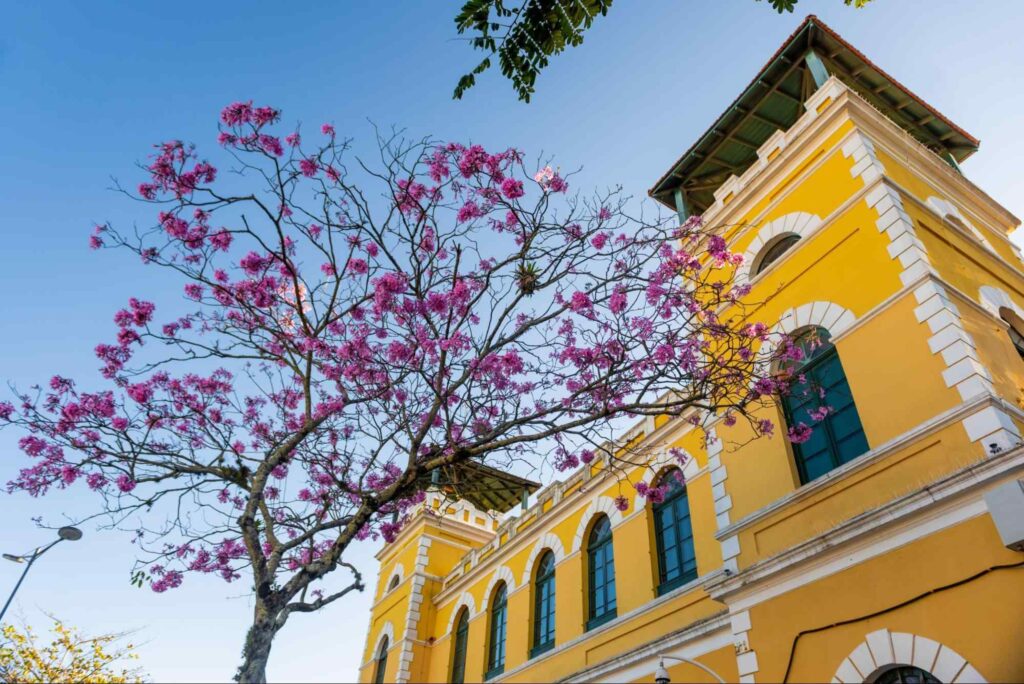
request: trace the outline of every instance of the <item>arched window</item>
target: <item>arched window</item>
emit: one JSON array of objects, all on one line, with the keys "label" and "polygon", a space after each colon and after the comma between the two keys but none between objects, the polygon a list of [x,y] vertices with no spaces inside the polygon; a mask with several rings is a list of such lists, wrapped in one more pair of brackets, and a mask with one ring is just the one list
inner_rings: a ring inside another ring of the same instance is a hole
[{"label": "arched window", "polygon": [[810,437],[802,443],[793,443],[793,449],[801,483],[805,484],[852,460],[868,450],[868,443],[841,362],[827,330],[820,328],[811,328],[799,335],[795,342],[803,351],[802,361],[788,364],[784,369],[798,378],[783,401],[786,421],[791,428],[802,426],[811,429]]},{"label": "arched window", "polygon": [[917,667],[906,665],[899,665],[884,671],[880,675],[873,679],[874,684],[939,684],[939,680],[930,673]]},{"label": "arched window", "polygon": [[1024,359],[1024,321],[1014,311],[1007,307],[1001,307],[999,310],[1000,317],[1009,325],[1008,332],[1010,339],[1019,355]]},{"label": "arched window", "polygon": [[696,578],[697,570],[687,491],[682,479],[682,474],[678,469],[674,468],[662,476],[661,485],[664,489],[664,499],[652,507],[654,516],[658,566],[658,596],[662,595]]},{"label": "arched window", "polygon": [[589,597],[587,629],[591,629],[615,618],[617,614],[616,609],[615,576],[611,526],[607,516],[601,515],[593,524],[588,539],[587,551],[588,563],[588,579]]},{"label": "arched window", "polygon": [[388,592],[392,591],[397,588],[400,582],[400,578],[398,574],[395,574],[390,581],[388,587]]},{"label": "arched window", "polygon": [[503,673],[505,662],[505,652],[507,628],[507,587],[503,581],[495,591],[490,608],[490,626],[488,658],[488,669],[484,679],[490,679]]},{"label": "arched window", "polygon": [[375,666],[373,684],[381,684],[385,681],[389,644],[388,636],[384,636],[379,646]]},{"label": "arched window", "polygon": [[764,249],[756,260],[754,265],[753,272],[755,275],[761,272],[778,259],[796,243],[799,241],[801,236],[797,234],[790,233],[782,236],[773,241]]},{"label": "arched window", "polygon": [[530,655],[532,657],[549,650],[554,646],[555,640],[555,558],[553,553],[549,550],[543,553],[538,564],[534,584],[534,601],[533,644]]},{"label": "arched window", "polygon": [[465,681],[465,671],[468,640],[469,620],[468,609],[463,607],[456,622],[454,637],[451,676],[451,684],[463,684]]}]

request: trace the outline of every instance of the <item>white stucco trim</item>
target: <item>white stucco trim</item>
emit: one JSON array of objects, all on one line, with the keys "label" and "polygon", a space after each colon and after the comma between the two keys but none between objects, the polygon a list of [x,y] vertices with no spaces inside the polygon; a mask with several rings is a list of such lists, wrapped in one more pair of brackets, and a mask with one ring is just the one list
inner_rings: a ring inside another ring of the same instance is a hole
[{"label": "white stucco trim", "polygon": [[985,489],[992,483],[1024,472],[1024,447],[973,463],[942,479],[873,509],[745,568],[739,573],[711,577],[703,586],[711,597],[728,605],[732,611],[746,610],[771,599],[845,570],[931,535],[988,513],[984,498]]},{"label": "white stucco trim", "polygon": [[661,449],[657,456],[650,460],[639,481],[649,486],[653,485],[655,478],[665,470],[671,467],[677,467],[682,471],[684,479],[688,482],[698,474],[701,469],[692,455],[684,449],[677,447],[672,448],[678,448],[685,456],[685,462],[681,465],[669,452],[669,448]]},{"label": "white stucco trim", "polygon": [[454,607],[449,617],[446,631],[442,637],[450,635],[454,627],[455,620],[464,606],[468,611],[468,615],[470,620],[474,618],[477,614],[475,607],[475,601],[469,592],[466,591],[461,594]]},{"label": "white stucco trim", "polygon": [[805,328],[820,327],[828,331],[833,339],[837,338],[857,323],[858,318],[851,310],[839,304],[823,300],[818,300],[793,307],[783,312],[771,331],[771,337],[763,345],[758,355],[765,360],[771,359],[777,345],[777,338],[780,334],[791,335]]},{"label": "white stucco trim", "polygon": [[414,653],[413,646],[417,642],[418,624],[421,617],[421,608],[423,601],[423,590],[425,585],[426,569],[429,559],[428,552],[433,540],[422,537],[419,542],[414,570],[409,592],[409,604],[396,677],[396,684],[402,684],[411,680],[411,665]]},{"label": "white stucco trim", "polygon": [[998,319],[1002,319],[999,309],[1007,308],[1014,312],[1016,315],[1024,319],[1024,309],[1012,300],[1009,294],[1000,288],[986,285],[979,288],[979,304]]},{"label": "white stucco trim", "polygon": [[510,595],[516,588],[515,580],[512,572],[506,565],[502,565],[495,570],[490,579],[483,597],[480,609],[480,613],[486,613],[492,596],[497,585],[501,581],[505,582],[507,595]]},{"label": "white stucco trim", "polygon": [[387,583],[384,588],[384,594],[388,594],[392,591],[391,586],[392,582],[397,575],[399,581],[396,583],[396,587],[400,585],[405,578],[405,573],[403,565],[401,563],[397,563],[388,575]]},{"label": "white stucco trim", "polygon": [[[928,325],[931,335],[928,342],[933,354],[941,354],[946,367],[942,374],[946,386],[957,390],[963,400],[986,394],[994,395],[990,372],[981,362],[973,338],[966,330],[959,311],[946,291],[935,277],[913,290],[919,306],[913,311],[919,323]],[[882,177],[882,182],[865,195],[864,202],[878,213],[877,228],[889,237],[888,254],[901,265],[900,282],[906,286],[936,272],[929,259],[925,245],[916,234],[913,222],[905,209],[901,192],[888,184],[884,166],[878,158],[871,140],[858,131],[842,147],[843,155],[854,159],[851,175],[862,178],[867,185]],[[978,442],[989,452],[1008,449],[1021,442],[1020,434],[1007,414],[991,406],[984,414],[965,418],[963,424],[972,442]],[[933,202],[930,208],[940,211]]]},{"label": "white stucco trim", "polygon": [[872,682],[893,666],[901,665],[914,666],[931,673],[940,681],[952,684],[984,684],[987,680],[964,658],[948,646],[919,635],[899,632],[893,633],[885,628],[866,635],[865,639],[840,663],[832,681],[837,684]]},{"label": "white stucco trim", "polygon": [[931,196],[926,201],[929,206],[945,219],[953,218],[963,224],[985,248],[994,253],[995,250],[989,241],[984,237],[983,233],[966,218],[955,204],[944,198],[936,196]]},{"label": "white stucco trim", "polygon": [[390,652],[396,645],[394,634],[394,628],[392,623],[388,620],[378,633],[373,649],[370,654],[371,663],[379,652],[382,640],[386,637],[388,640],[389,646],[388,651]]},{"label": "white stucco trim", "polygon": [[608,516],[612,528],[617,527],[623,520],[623,513],[615,507],[614,499],[608,496],[602,495],[591,501],[580,520],[572,545],[571,552],[575,553],[581,549],[589,526],[594,517],[602,513]]},{"label": "white stucco trim", "polygon": [[820,327],[828,330],[833,337],[840,335],[856,322],[857,317],[852,311],[834,302],[821,300],[806,303],[788,310],[781,315],[778,323],[774,328],[776,332],[791,334],[808,327]]},{"label": "white stucco trim", "polygon": [[562,562],[566,556],[563,544],[560,538],[552,532],[547,532],[537,539],[532,549],[525,566],[522,579],[520,583],[521,587],[528,586],[531,581],[534,567],[544,550],[551,550],[554,555],[556,565]]},{"label": "white stucco trim", "polygon": [[770,221],[760,228],[745,252],[743,262],[737,269],[734,280],[738,284],[747,283],[751,278],[751,272],[763,251],[769,247],[780,238],[787,235],[797,235],[801,237],[806,237],[820,228],[823,222],[819,216],[805,212],[793,212]]}]

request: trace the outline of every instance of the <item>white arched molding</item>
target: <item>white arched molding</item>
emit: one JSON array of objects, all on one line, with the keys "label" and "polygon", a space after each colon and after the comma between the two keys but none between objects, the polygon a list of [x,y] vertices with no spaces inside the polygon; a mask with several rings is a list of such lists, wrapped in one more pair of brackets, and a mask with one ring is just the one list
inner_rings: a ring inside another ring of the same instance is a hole
[{"label": "white arched molding", "polygon": [[745,252],[743,264],[738,267],[735,278],[736,282],[740,284],[747,282],[752,276],[750,272],[763,250],[768,247],[779,238],[786,235],[798,235],[804,238],[820,227],[822,219],[816,215],[805,212],[794,212],[775,219],[761,227]]},{"label": "white arched molding", "polygon": [[595,498],[584,512],[573,540],[572,554],[581,549],[584,537],[592,520],[598,515],[603,513],[608,516],[612,529],[620,524],[624,518],[623,513],[616,508],[612,497],[602,495]]},{"label": "white arched molding", "polygon": [[700,468],[695,459],[690,453],[680,448],[686,458],[684,465],[680,465],[676,458],[671,455],[667,447],[658,454],[648,465],[640,482],[648,486],[652,486],[655,478],[668,468],[673,466],[678,467],[682,470],[684,478],[687,481],[696,475]]},{"label": "white arched molding", "polygon": [[390,573],[387,575],[388,579],[384,589],[384,594],[390,593],[392,583],[395,577],[398,576],[398,581],[396,586],[401,584],[405,577],[404,567],[401,563],[397,563]]},{"label": "white arched molding", "polygon": [[490,580],[484,594],[480,610],[481,613],[486,613],[487,609],[495,588],[500,581],[504,581],[506,585],[506,595],[510,595],[516,587],[514,577],[510,569],[506,566],[502,565],[495,571]]},{"label": "white arched molding", "polygon": [[387,636],[388,642],[388,651],[390,652],[396,645],[394,634],[394,628],[391,622],[388,620],[380,631],[374,643],[374,647],[370,654],[370,660],[372,661],[377,655],[379,653],[382,640]]},{"label": "white arched molding", "polygon": [[982,683],[986,682],[983,676],[959,654],[950,648],[928,638],[908,633],[892,633],[886,628],[866,635],[865,640],[852,651],[842,662],[836,672],[833,680],[843,683],[858,682],[872,682],[885,671],[899,665],[913,666],[929,672],[940,681],[951,684]]},{"label": "white arched molding", "polygon": [[1005,308],[1009,309],[1024,320],[1024,309],[1013,301],[1011,297],[1002,289],[991,286],[982,286],[979,291],[979,303],[995,317],[1001,319],[1000,309]]},{"label": "white arched molding", "polygon": [[828,330],[832,337],[840,335],[856,322],[857,318],[853,312],[838,304],[826,301],[814,301],[789,309],[781,315],[775,331],[787,334],[791,334],[808,327],[820,327]]},{"label": "white arched molding", "polygon": [[446,635],[450,634],[454,628],[454,624],[457,617],[464,607],[468,611],[468,615],[471,620],[476,615],[475,602],[472,596],[468,591],[464,591],[460,596],[456,603],[454,608],[449,618]]},{"label": "white arched molding", "polygon": [[[826,301],[814,301],[792,308],[784,312],[772,330],[773,335],[783,334],[790,335],[808,327],[820,327],[826,329],[833,339],[847,330],[856,322],[857,318],[853,312],[835,303]],[[774,353],[777,340],[773,336],[764,344],[759,352],[759,356],[764,360],[770,359]]]},{"label": "white arched molding", "polygon": [[969,221],[952,202],[940,197],[934,196],[928,198],[927,204],[944,219],[952,218],[963,225],[969,231],[990,251],[995,252],[994,248],[984,236],[982,232]]},{"label": "white arched molding", "polygon": [[533,569],[535,564],[545,550],[551,550],[554,555],[556,564],[561,563],[565,556],[564,547],[560,538],[553,533],[549,532],[543,535],[535,542],[527,561],[520,586],[525,586],[529,584],[532,578]]}]

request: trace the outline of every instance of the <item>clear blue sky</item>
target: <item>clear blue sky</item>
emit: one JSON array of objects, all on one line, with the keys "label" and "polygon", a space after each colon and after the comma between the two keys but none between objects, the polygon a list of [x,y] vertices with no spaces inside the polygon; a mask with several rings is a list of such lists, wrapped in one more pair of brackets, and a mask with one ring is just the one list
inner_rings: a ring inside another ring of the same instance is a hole
[{"label": "clear blue sky", "polygon": [[[815,12],[889,72],[982,141],[981,151],[963,167],[966,175],[1019,216],[1024,214],[1021,131],[1024,1],[878,0],[865,10],[847,9],[837,0],[800,0],[801,14],[780,16],[754,0],[623,0],[588,34],[584,46],[555,59],[530,105],[519,103],[506,83],[491,74],[460,103],[449,98],[457,77],[480,58],[455,38],[452,19],[459,2],[249,2],[233,6],[208,1],[201,3],[8,2],[0,11],[0,291],[5,292],[0,319],[0,378],[26,387],[55,373],[96,378],[92,346],[111,335],[111,316],[129,294],[140,293],[160,304],[178,295],[123,253],[89,251],[85,245],[92,221],[112,220],[122,226],[147,219],[135,205],[109,191],[111,175],[133,184],[139,177],[133,166],[157,140],[176,136],[212,146],[217,112],[228,102],[243,98],[281,107],[286,120],[306,121],[307,128],[332,119],[339,131],[366,139],[371,133],[367,120],[406,127],[409,132],[555,154],[562,165],[586,167],[576,186],[621,184],[639,196],[736,96],[806,13]],[[45,609],[91,632],[140,628],[142,663],[156,680],[228,680],[236,666],[250,606],[243,583],[228,586],[213,578],[188,578],[185,587],[162,596],[128,586],[132,548],[127,535],[87,528],[84,541],[60,545],[37,565],[16,603],[24,618],[41,626]],[[272,680],[350,680],[356,675],[370,603],[364,594],[313,616],[296,616],[280,636],[271,659]],[[21,552],[49,538],[29,521],[40,514],[52,522],[89,504],[88,492],[73,491],[43,500],[0,494],[0,550]],[[14,433],[0,433],[0,480],[7,482],[21,460]],[[14,585],[19,567],[0,564],[0,599]],[[354,554],[368,576],[374,577],[373,547]]]}]

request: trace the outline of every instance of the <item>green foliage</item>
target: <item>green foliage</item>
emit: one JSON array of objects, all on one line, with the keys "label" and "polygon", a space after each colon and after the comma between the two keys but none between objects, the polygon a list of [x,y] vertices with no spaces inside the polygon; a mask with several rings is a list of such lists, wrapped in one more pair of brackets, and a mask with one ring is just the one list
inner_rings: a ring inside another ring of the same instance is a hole
[{"label": "green foliage", "polygon": [[[798,0],[768,0],[773,8],[779,13],[788,12],[793,12]],[[848,6],[853,6],[857,8],[861,8],[868,4],[872,0],[843,0],[844,4]],[[763,0],[756,0],[759,2]]]},{"label": "green foliage", "polygon": [[[471,71],[460,78],[454,92],[454,98],[460,99],[467,90],[475,85],[476,77],[491,68],[495,56],[502,73],[512,84],[520,100],[528,103],[534,91],[537,77],[549,63],[549,59],[568,48],[582,44],[584,32],[590,28],[596,18],[607,14],[614,0],[466,0],[455,20],[459,35],[469,34],[468,42],[474,49],[486,52],[486,57]],[[767,0],[778,13],[792,12],[799,0]],[[872,0],[842,0],[848,6],[862,7]]]},{"label": "green foliage", "polygon": [[474,85],[476,77],[492,66],[492,57],[496,54],[501,72],[512,84],[521,100],[528,102],[533,92],[537,76],[549,64],[549,58],[561,53],[565,48],[579,46],[583,40],[583,32],[590,27],[597,16],[607,14],[613,0],[523,0],[519,6],[511,7],[503,0],[467,0],[455,20],[459,34],[470,32],[474,34],[469,40],[473,48],[489,53],[473,70],[460,79],[454,93],[455,98],[461,98],[465,91]]}]

